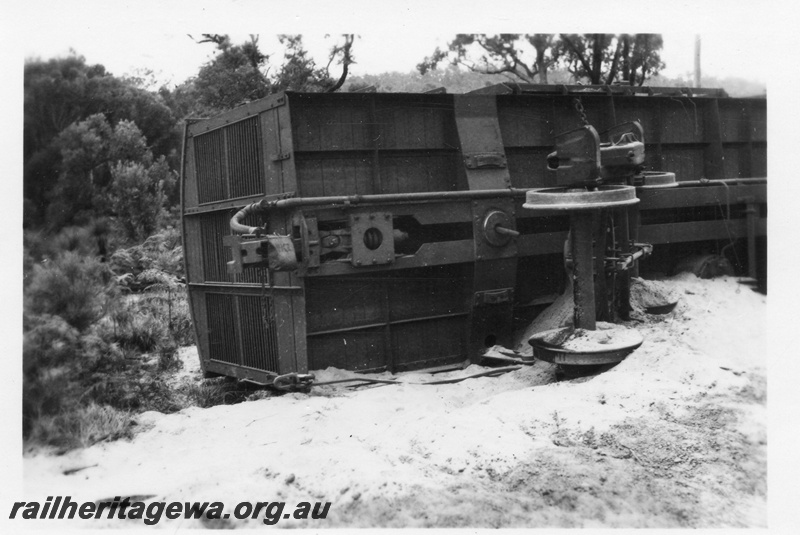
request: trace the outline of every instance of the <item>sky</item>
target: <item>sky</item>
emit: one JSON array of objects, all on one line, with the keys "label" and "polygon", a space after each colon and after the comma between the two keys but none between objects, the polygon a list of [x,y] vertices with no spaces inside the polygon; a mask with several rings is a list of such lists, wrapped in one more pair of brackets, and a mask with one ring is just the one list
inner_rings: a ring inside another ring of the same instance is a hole
[{"label": "sky", "polygon": [[[60,30],[49,35],[47,39],[37,39],[24,44],[25,58],[39,57],[43,59],[67,55],[71,49],[86,57],[88,62],[102,64],[115,75],[131,74],[150,68],[161,83],[177,84],[196,74],[201,66],[213,57],[216,49],[212,43],[198,44],[200,33],[154,33],[145,40],[131,32],[100,40],[95,32],[75,33]],[[437,47],[444,47],[454,34],[441,31],[429,34],[387,33],[367,30],[359,33],[353,49],[358,63],[351,69],[354,75],[373,74],[389,71],[409,72]],[[721,33],[700,34],[703,74],[719,78],[742,77],[764,84],[768,73],[766,64],[757,60],[763,46],[761,42],[747,48],[736,46],[732,35]],[[667,66],[663,73],[667,77],[685,76],[693,72],[695,33],[665,33],[662,57]],[[317,63],[325,64],[328,50],[336,41],[339,34],[333,34],[326,38],[326,34],[314,31],[304,33],[304,42]],[[281,50],[275,32],[267,31],[258,32],[260,48],[275,58],[272,63],[280,63]],[[232,33],[231,38],[234,43],[240,43],[250,38],[248,33]],[[752,66],[747,72],[742,72],[741,65],[745,62]]]},{"label": "sky", "polygon": [[[23,58],[48,58],[67,55],[71,49],[85,57],[89,63],[101,63],[114,75],[134,74],[150,68],[161,83],[178,84],[197,73],[201,65],[213,57],[215,46],[195,43],[203,32],[229,33],[235,43],[243,42],[251,33],[259,35],[263,51],[274,54],[280,64],[279,33],[303,33],[306,46],[318,63],[326,64],[327,51],[339,33],[356,32],[360,37],[353,46],[357,61],[351,72],[356,75],[373,74],[389,71],[409,72],[438,46],[445,46],[455,33],[599,31],[664,34],[662,57],[667,66],[663,74],[670,77],[686,76],[693,71],[695,34],[702,36],[702,74],[721,78],[735,76],[766,84],[770,66],[763,59],[771,34],[754,28],[746,10],[740,14],[734,9],[702,10],[688,22],[679,9],[663,9],[663,3],[678,7],[682,2],[663,2],[660,8],[646,8],[647,17],[635,18],[636,10],[626,3],[614,17],[614,10],[606,6],[597,16],[586,19],[587,11],[569,9],[573,6],[598,6],[597,2],[551,2],[520,2],[513,0],[442,2],[412,0],[403,2],[319,2],[300,0],[291,3],[268,0],[196,0],[192,2],[174,0],[157,4],[146,0],[136,2],[91,0],[51,2],[43,0],[29,0],[7,9],[13,23],[6,29],[17,33],[15,45]],[[741,38],[742,28],[747,28],[747,40]],[[711,15],[715,24],[702,24]],[[374,6],[392,6],[378,12]],[[487,6],[507,6],[491,10]]]}]

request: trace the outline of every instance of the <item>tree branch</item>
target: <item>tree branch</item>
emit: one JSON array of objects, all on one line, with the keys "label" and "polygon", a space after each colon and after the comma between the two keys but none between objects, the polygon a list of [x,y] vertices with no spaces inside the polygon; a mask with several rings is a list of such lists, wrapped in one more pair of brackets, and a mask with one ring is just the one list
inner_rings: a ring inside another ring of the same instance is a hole
[{"label": "tree branch", "polygon": [[336,54],[342,51],[343,57],[342,61],[343,69],[342,73],[337,83],[325,92],[334,92],[341,88],[347,78],[349,66],[353,61],[350,51],[354,41],[354,34],[345,34],[345,44],[341,47],[334,47],[331,53],[330,59],[326,68],[326,72]]},{"label": "tree branch", "polygon": [[622,41],[618,39],[615,51],[606,81],[606,85],[611,85],[616,77],[616,73],[618,69],[618,64],[621,52],[622,45]]},{"label": "tree branch", "polygon": [[[561,34],[561,37],[564,42],[571,50],[586,72],[590,77],[592,70],[587,60],[582,53],[578,50],[576,46],[569,37],[565,34]],[[568,68],[572,73],[577,75],[576,68],[575,70]]]}]

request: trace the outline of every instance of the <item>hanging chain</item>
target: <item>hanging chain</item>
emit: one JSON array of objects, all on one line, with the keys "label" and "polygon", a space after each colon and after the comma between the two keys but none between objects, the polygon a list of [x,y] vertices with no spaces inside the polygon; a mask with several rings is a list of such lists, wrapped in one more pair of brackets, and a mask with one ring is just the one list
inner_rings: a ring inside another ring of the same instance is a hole
[{"label": "hanging chain", "polygon": [[582,122],[583,126],[588,126],[589,124],[582,102],[578,96],[573,99],[574,108],[578,113]]},{"label": "hanging chain", "polygon": [[[274,296],[275,274],[274,270],[268,270],[269,286],[269,319],[272,320],[274,317],[275,303]],[[271,320],[267,325],[272,325]]]},{"label": "hanging chain", "polygon": [[[266,289],[266,284],[264,279],[264,275],[267,270],[262,268],[259,269],[261,286],[261,299],[260,297],[261,305],[262,321],[265,328],[270,325],[267,300],[268,297]],[[273,287],[272,275],[270,272],[269,277],[270,291],[269,298],[272,299]]]}]

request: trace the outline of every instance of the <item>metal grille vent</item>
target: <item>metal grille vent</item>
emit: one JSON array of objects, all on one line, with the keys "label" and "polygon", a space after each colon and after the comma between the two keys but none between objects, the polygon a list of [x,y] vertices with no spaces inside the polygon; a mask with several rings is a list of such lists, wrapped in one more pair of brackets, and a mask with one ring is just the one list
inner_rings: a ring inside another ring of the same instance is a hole
[{"label": "metal grille vent", "polygon": [[197,173],[198,198],[201,203],[224,199],[227,195],[227,171],[225,163],[225,154],[224,131],[220,129],[195,137],[194,144],[195,158]]},{"label": "metal grille vent", "polygon": [[260,124],[257,115],[249,119],[233,124],[225,129],[229,148],[229,158],[230,194],[232,198],[241,197],[263,193],[262,167],[263,165],[261,148],[262,144]]},{"label": "metal grille vent", "polygon": [[239,362],[234,309],[234,296],[229,295],[209,293],[206,298],[210,358],[218,361],[235,364]]},{"label": "metal grille vent", "polygon": [[[278,345],[273,302],[268,296],[239,295],[208,293],[206,297],[207,318],[209,329],[209,355],[212,360],[243,366],[259,370],[278,373]],[[265,309],[267,318],[266,324],[264,320]],[[237,319],[239,326],[237,330]]]},{"label": "metal grille vent", "polygon": [[[274,307],[271,298],[264,296],[238,296],[243,340],[247,341],[242,345],[244,365],[255,369],[278,372],[278,349]],[[262,321],[266,310],[267,319],[266,324]],[[262,308],[262,298],[264,304]]]},{"label": "metal grille vent", "polygon": [[231,258],[231,253],[223,245],[223,236],[230,234],[229,223],[230,217],[227,212],[203,214],[200,226],[202,243],[204,278],[206,282],[231,282],[231,277],[227,272],[226,264]]},{"label": "metal grille vent", "polygon": [[204,203],[261,194],[264,192],[263,177],[263,155],[261,125],[257,115],[224,127],[194,137],[194,148],[199,202]]}]

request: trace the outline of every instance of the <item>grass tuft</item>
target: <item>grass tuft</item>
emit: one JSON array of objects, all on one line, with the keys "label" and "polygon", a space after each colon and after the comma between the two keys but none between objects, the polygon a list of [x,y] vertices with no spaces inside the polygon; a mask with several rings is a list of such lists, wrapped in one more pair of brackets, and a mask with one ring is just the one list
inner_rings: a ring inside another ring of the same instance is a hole
[{"label": "grass tuft", "polygon": [[93,403],[84,406],[52,415],[40,417],[34,421],[30,434],[30,441],[34,443],[52,446],[67,449],[78,447],[87,447],[104,440],[114,440],[122,438],[128,438],[132,437],[131,422],[131,412]]}]

